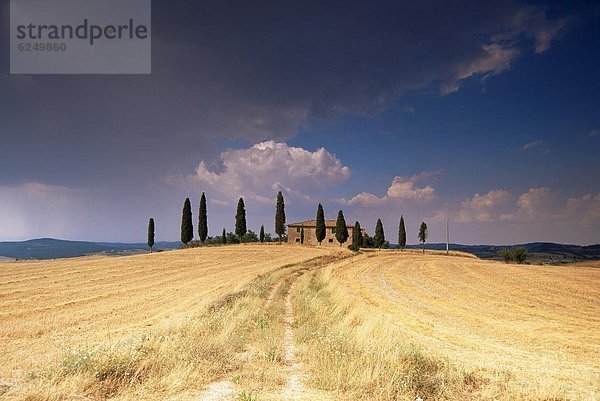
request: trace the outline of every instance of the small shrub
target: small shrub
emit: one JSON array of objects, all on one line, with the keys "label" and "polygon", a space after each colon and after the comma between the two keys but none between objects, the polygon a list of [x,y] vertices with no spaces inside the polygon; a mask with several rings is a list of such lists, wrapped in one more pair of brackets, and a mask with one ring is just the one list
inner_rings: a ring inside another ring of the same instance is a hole
[{"label": "small shrub", "polygon": [[526,249],[522,247],[517,247],[510,249],[503,249],[499,251],[499,255],[503,258],[503,260],[507,263],[511,261],[516,263],[521,264],[525,263],[528,256],[528,253]]},{"label": "small shrub", "polygon": [[503,259],[505,263],[509,263],[512,259],[511,251],[508,249],[503,249],[498,252],[499,256]]},{"label": "small shrub", "polygon": [[516,263],[521,264],[525,262],[528,256],[527,250],[526,249],[522,247],[517,247],[519,248],[514,248],[512,251],[513,255],[513,259]]}]

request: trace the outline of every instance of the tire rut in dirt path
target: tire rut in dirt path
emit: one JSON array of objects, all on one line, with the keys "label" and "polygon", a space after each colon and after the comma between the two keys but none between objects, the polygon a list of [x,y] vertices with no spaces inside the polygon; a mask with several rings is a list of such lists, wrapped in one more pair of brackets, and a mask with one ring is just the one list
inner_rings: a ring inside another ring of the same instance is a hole
[{"label": "tire rut in dirt path", "polygon": [[275,285],[273,285],[267,297],[264,305],[264,309],[268,309],[271,305],[277,292],[280,287],[283,280],[283,279],[278,281]]},{"label": "tire rut in dirt path", "polygon": [[283,344],[284,348],[284,360],[287,366],[288,379],[282,395],[287,400],[297,400],[301,399],[304,393],[304,387],[301,381],[305,380],[305,376],[302,371],[301,366],[296,356],[296,348],[293,331],[294,315],[292,300],[292,291],[295,279],[290,285],[286,297],[285,306],[284,323],[285,327],[284,332]]},{"label": "tire rut in dirt path", "polygon": [[224,380],[219,382],[215,382],[209,385],[202,396],[200,397],[200,401],[222,401],[231,400],[236,393],[236,389],[233,383],[228,380]]}]

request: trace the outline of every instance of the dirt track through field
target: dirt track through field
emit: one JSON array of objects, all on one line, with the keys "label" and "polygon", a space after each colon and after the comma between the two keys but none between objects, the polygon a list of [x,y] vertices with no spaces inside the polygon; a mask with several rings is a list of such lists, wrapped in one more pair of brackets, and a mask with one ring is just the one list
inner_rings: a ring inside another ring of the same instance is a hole
[{"label": "dirt track through field", "polygon": [[[293,306],[293,286],[299,276],[313,270],[321,269],[334,260],[347,258],[349,253],[336,253],[292,266],[288,266],[289,270],[279,274],[279,278],[269,288],[265,301],[262,307],[262,314],[279,313],[278,319],[283,325],[283,334],[281,339],[283,354],[281,370],[285,384],[278,391],[259,391],[259,399],[272,400],[328,400],[333,398],[322,391],[305,388],[306,375],[296,355],[296,345],[294,338],[293,327],[295,323],[295,316]],[[199,401],[224,401],[233,400],[243,389],[228,379],[211,383],[199,397]],[[248,350],[245,362],[252,365],[252,352]],[[283,309],[274,310],[276,301],[283,302]],[[252,344],[248,344],[248,348],[252,348]]]},{"label": "dirt track through field", "polygon": [[[240,389],[229,379],[225,379],[210,384],[200,397],[200,401],[225,401],[233,399],[236,394]],[[263,312],[268,312],[284,279],[280,279],[268,290],[268,294],[263,306]]]}]

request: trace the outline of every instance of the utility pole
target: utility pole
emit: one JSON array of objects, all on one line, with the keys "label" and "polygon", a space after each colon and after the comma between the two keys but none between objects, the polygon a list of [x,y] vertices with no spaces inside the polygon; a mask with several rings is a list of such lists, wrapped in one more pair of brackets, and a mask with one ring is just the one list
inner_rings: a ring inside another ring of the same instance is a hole
[{"label": "utility pole", "polygon": [[446,224],[446,253],[448,256],[449,252],[449,220],[447,217]]}]

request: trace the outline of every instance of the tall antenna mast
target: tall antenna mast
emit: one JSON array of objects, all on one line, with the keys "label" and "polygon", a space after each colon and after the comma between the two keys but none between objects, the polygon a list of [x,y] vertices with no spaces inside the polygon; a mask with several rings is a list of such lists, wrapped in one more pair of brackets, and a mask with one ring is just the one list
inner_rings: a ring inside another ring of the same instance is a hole
[{"label": "tall antenna mast", "polygon": [[446,224],[446,253],[448,256],[449,252],[449,220],[447,217]]}]

